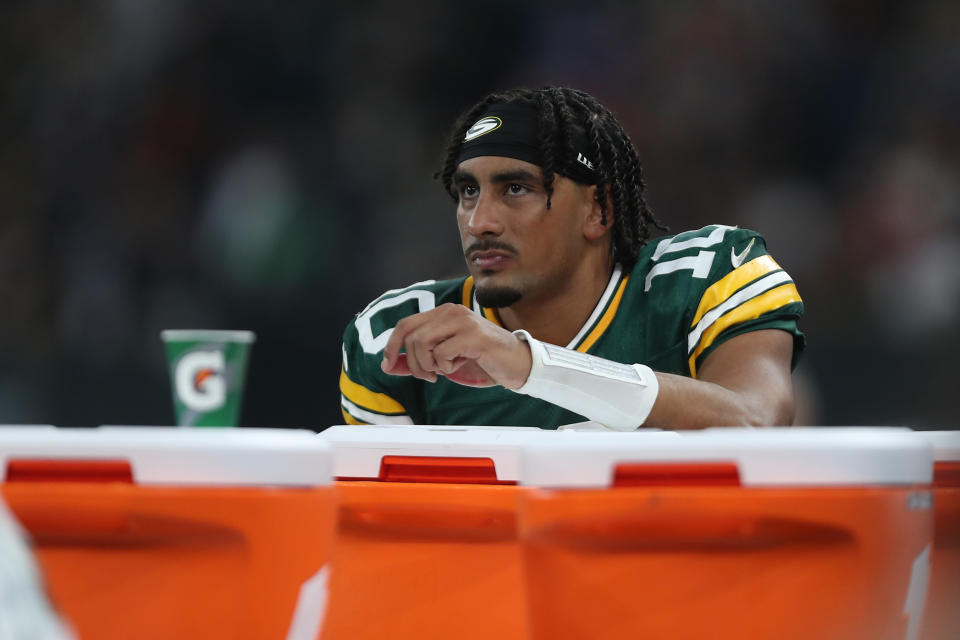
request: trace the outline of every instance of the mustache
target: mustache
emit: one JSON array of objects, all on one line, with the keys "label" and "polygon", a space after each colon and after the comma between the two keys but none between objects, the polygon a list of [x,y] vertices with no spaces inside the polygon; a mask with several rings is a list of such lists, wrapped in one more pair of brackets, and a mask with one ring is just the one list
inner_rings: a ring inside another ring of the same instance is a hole
[{"label": "mustache", "polygon": [[496,250],[505,251],[513,254],[517,254],[517,250],[510,244],[500,241],[492,239],[481,239],[468,247],[464,252],[465,258],[470,259],[474,253]]}]

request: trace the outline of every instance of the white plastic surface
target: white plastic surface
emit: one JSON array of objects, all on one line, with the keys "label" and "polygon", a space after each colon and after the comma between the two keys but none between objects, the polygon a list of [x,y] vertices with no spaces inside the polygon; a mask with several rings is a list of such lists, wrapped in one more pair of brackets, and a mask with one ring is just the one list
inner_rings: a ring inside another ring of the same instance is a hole
[{"label": "white plastic surface", "polygon": [[8,459],[96,460],[125,460],[129,462],[135,484],[139,485],[214,486],[323,486],[331,483],[331,454],[329,445],[309,430],[226,428],[120,427],[79,428],[59,429],[50,427],[0,426],[0,482],[6,479]]},{"label": "white plastic surface", "polygon": [[932,443],[934,450],[934,457],[935,461],[960,461],[960,431],[918,431],[917,433]]},{"label": "white plastic surface", "polygon": [[892,428],[719,428],[702,431],[645,433],[559,432],[555,438],[539,440],[524,449],[522,460],[521,484],[555,488],[602,488],[611,486],[616,465],[623,463],[731,462],[737,465],[742,486],[752,487],[877,486],[925,484],[932,482],[933,448],[927,440],[908,429]]},{"label": "white plastic surface", "polygon": [[321,432],[320,437],[333,446],[333,476],[347,478],[375,478],[379,475],[382,458],[387,455],[408,456],[487,458],[493,459],[498,481],[517,481],[520,476],[519,462],[521,449],[529,443],[557,437],[557,432],[525,427],[408,426],[388,426],[344,425],[331,427]]}]

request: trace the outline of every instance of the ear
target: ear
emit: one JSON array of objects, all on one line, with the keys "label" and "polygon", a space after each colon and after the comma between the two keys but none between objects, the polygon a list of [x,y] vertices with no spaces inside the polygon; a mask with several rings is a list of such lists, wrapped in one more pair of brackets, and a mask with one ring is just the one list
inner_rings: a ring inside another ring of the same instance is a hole
[{"label": "ear", "polygon": [[608,190],[606,197],[607,205],[604,213],[596,199],[596,194],[598,189],[597,185],[592,185],[583,190],[585,198],[584,205],[588,212],[584,219],[583,230],[584,236],[590,240],[599,240],[611,232],[614,215],[612,198]]}]

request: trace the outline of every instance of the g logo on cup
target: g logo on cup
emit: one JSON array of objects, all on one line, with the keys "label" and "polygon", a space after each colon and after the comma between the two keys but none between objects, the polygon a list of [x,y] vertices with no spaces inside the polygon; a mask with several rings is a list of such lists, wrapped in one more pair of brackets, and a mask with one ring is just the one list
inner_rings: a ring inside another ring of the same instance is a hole
[{"label": "g logo on cup", "polygon": [[182,356],[177,364],[175,375],[176,392],[186,408],[199,412],[207,412],[221,408],[226,402],[227,393],[226,382],[223,375],[226,366],[222,351],[192,351]]}]

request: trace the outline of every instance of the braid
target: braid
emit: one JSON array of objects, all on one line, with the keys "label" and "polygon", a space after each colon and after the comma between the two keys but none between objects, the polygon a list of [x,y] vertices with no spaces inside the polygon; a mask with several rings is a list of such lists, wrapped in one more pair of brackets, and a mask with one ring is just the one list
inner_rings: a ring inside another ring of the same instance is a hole
[{"label": "braid", "polygon": [[570,134],[570,130],[573,125],[574,117],[570,110],[563,92],[557,88],[550,88],[550,96],[557,106],[558,126],[564,146],[564,154],[568,157],[572,157],[576,150],[574,149],[572,137]]},{"label": "braid", "polygon": [[[626,184],[626,168],[621,160],[623,155],[618,154],[616,144],[605,129],[600,128],[600,134],[606,143],[606,148],[601,150],[601,155],[607,155],[602,151],[606,150],[613,156],[608,163],[612,165],[613,183],[612,195],[614,211],[628,211],[629,190],[620,186]],[[615,216],[612,236],[616,250],[631,246],[636,243],[637,235],[629,225],[625,226],[619,216]]]},{"label": "braid", "polygon": [[[592,151],[595,155],[596,159],[597,168],[601,176],[609,176],[610,172],[608,164],[608,159],[600,140],[600,136],[596,121],[596,116],[592,114],[587,117],[586,122],[587,133],[592,146]],[[601,210],[601,221],[605,226],[608,198],[608,192],[610,181],[602,181],[597,185],[596,198]],[[579,106],[583,106],[576,102],[575,102]]]},{"label": "braid", "polygon": [[537,93],[536,100],[540,115],[538,126],[538,135],[543,161],[541,168],[543,176],[543,184],[547,194],[547,209],[550,209],[555,179],[555,168],[557,152],[557,126],[554,105],[544,93]]},{"label": "braid", "polygon": [[[625,161],[630,154],[626,153],[626,149],[619,148],[620,139],[614,140],[607,129],[597,125],[598,137],[603,139],[603,144],[598,144],[598,154],[610,168],[609,174],[604,170],[603,175],[612,174],[611,187],[611,198],[615,212],[630,212],[636,210],[636,203],[632,197],[634,191],[628,187],[633,183],[627,177],[632,175],[630,163]],[[644,244],[636,224],[629,224],[624,215],[615,215],[613,224],[612,237],[616,256],[629,255],[634,247],[638,248]],[[599,116],[593,116],[591,120],[599,120]]]},{"label": "braid", "polygon": [[448,141],[443,166],[435,175],[456,201],[457,197],[452,188],[452,180],[462,141],[467,131],[491,104],[519,102],[537,107],[538,114],[538,142],[541,148],[543,181],[549,209],[557,170],[565,165],[562,158],[573,158],[577,152],[573,145],[575,130],[586,134],[598,178],[597,182],[596,199],[601,211],[601,222],[607,225],[607,213],[612,205],[613,222],[611,237],[614,259],[629,270],[635,263],[640,250],[649,240],[654,230],[667,231],[667,227],[658,220],[646,203],[642,164],[633,142],[611,112],[587,93],[569,88],[546,87],[538,90],[521,89],[491,94],[463,114],[457,121]]}]

